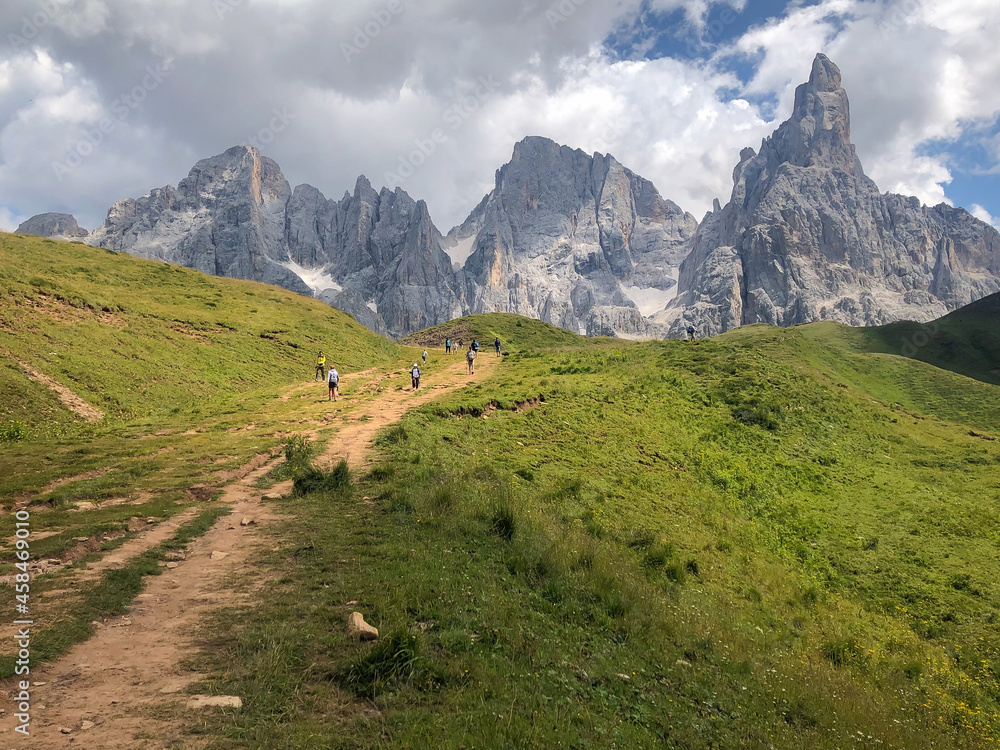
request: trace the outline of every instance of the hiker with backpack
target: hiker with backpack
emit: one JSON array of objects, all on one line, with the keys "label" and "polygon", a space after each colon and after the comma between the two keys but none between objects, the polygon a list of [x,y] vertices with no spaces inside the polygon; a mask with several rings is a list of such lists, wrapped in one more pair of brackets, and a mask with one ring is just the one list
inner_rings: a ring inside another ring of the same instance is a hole
[{"label": "hiker with backpack", "polygon": [[471,345],[477,355],[480,349],[480,345],[477,339],[473,339],[472,345]]},{"label": "hiker with backpack", "polygon": [[328,400],[339,401],[339,374],[336,369],[335,365],[331,365],[327,378],[329,390]]},{"label": "hiker with backpack", "polygon": [[428,353],[425,349],[422,354],[422,360],[425,364],[426,363],[428,355]]},{"label": "hiker with backpack", "polygon": [[412,389],[415,390],[419,389],[420,379],[421,375],[421,371],[416,363],[414,363],[411,372]]},{"label": "hiker with backpack", "polygon": [[689,325],[687,329],[688,340],[695,340],[695,329],[693,325]]},{"label": "hiker with backpack", "polygon": [[475,374],[475,365],[476,351],[471,344],[466,354],[467,363],[468,367],[468,372],[470,375]]},{"label": "hiker with backpack", "polygon": [[320,350],[317,357],[316,364],[316,370],[314,378],[314,382],[325,379],[326,375],[325,367],[326,359],[322,350]]},{"label": "hiker with backpack", "polygon": [[501,357],[501,343],[500,339],[496,336],[494,343],[497,358]]}]

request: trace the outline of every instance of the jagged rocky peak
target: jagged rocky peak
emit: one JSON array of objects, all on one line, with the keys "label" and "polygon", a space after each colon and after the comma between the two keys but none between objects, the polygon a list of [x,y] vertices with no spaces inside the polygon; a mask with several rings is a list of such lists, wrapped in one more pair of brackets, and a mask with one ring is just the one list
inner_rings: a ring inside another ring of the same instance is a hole
[{"label": "jagged rocky peak", "polygon": [[88,232],[79,226],[74,216],[63,213],[44,213],[32,217],[19,225],[16,231],[17,234],[33,235],[48,238],[66,240],[81,239],[87,236]]},{"label": "jagged rocky peak", "polygon": [[277,163],[248,146],[238,146],[199,162],[178,185],[155,189],[142,198],[120,201],[112,207],[104,224],[87,238],[91,244],[185,265],[212,274],[272,283],[328,301],[378,332],[400,337],[460,315],[464,312],[448,257],[441,250],[441,236],[431,221],[425,203],[415,201],[401,189],[376,191],[365,176],[358,177],[354,191],[339,201],[330,200],[309,184],[291,189]]},{"label": "jagged rocky peak", "polygon": [[852,325],[878,325],[901,319],[929,320],[1000,289],[1000,234],[961,209],[946,206],[924,207],[916,199],[882,193],[865,173],[850,141],[850,108],[837,66],[821,53],[815,57],[809,81],[797,88],[793,113],[761,147],[760,153],[744,148],[734,174],[734,187],[729,204],[708,214],[698,229],[691,253],[681,265],[678,296],[657,319],[679,336],[689,324],[710,335],[753,322],[788,325],[829,319]]},{"label": "jagged rocky peak", "polygon": [[841,85],[841,74],[839,68],[823,54],[818,54],[814,61],[809,81],[797,87],[792,117],[778,129],[771,142],[781,161],[798,166],[836,166],[853,170],[856,165],[856,154],[850,138],[850,109],[848,95]]},{"label": "jagged rocky peak", "polygon": [[612,156],[565,147],[547,138],[531,136],[516,144],[510,162],[497,171],[494,189],[474,210],[465,223],[450,232],[443,246],[465,276],[465,298],[472,312],[514,312],[579,332],[599,332],[631,337],[656,336],[659,331],[644,317],[663,307],[675,293],[677,268],[698,223],[675,204],[663,198],[652,184],[623,166]]}]

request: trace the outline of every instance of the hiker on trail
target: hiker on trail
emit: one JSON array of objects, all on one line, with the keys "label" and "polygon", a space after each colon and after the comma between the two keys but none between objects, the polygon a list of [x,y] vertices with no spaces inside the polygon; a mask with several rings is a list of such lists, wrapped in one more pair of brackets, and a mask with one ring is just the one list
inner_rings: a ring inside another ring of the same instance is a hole
[{"label": "hiker on trail", "polygon": [[446,353],[451,355],[452,351],[452,343],[450,338],[448,338],[445,343],[446,349]]},{"label": "hiker on trail", "polygon": [[320,350],[316,362],[316,371],[314,379],[314,382],[325,378],[326,376],[325,368],[326,360],[322,350]]},{"label": "hiker on trail", "polygon": [[496,357],[500,358],[501,354],[501,342],[497,336],[494,342],[496,353]]},{"label": "hiker on trail", "polygon": [[331,400],[335,401],[339,400],[339,374],[334,365],[331,365],[327,378],[329,389],[328,401]]},{"label": "hiker on trail", "polygon": [[477,339],[474,339],[471,346],[477,354],[480,348],[480,347],[479,343]]},{"label": "hiker on trail", "polygon": [[411,370],[412,388],[415,390],[419,388],[421,373],[421,371],[415,362]]},{"label": "hiker on trail", "polygon": [[425,349],[422,354],[422,359],[424,363],[426,363],[428,355],[428,353]]},{"label": "hiker on trail", "polygon": [[464,346],[464,342],[463,339],[459,339],[458,342],[458,348],[460,349]]},{"label": "hiker on trail", "polygon": [[475,374],[475,365],[476,351],[471,344],[466,354],[466,356],[468,367],[468,374]]},{"label": "hiker on trail", "polygon": [[693,325],[689,325],[687,329],[688,340],[695,340],[695,329]]}]

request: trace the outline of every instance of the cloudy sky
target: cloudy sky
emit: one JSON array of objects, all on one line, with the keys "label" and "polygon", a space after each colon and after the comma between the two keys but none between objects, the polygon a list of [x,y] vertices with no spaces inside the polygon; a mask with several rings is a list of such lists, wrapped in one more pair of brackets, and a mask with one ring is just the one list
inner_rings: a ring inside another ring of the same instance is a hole
[{"label": "cloudy sky", "polygon": [[10,230],[27,217],[47,210],[74,213],[86,229],[95,228],[113,201],[181,180],[197,160],[248,142],[278,161],[292,185],[307,182],[338,198],[364,173],[377,185],[400,185],[416,198],[424,198],[443,232],[460,221],[492,186],[495,170],[509,159],[515,141],[540,134],[588,151],[610,152],[700,219],[715,197],[727,200],[740,148],[758,143],[789,115],[795,85],[807,79],[813,55],[822,50],[839,64],[852,103],[853,137],[866,170],[883,189],[916,195],[927,203],[952,202],[998,224],[1000,215],[1000,19],[995,0],[356,0],[334,3],[324,0],[2,0],[0,18],[0,229]]}]

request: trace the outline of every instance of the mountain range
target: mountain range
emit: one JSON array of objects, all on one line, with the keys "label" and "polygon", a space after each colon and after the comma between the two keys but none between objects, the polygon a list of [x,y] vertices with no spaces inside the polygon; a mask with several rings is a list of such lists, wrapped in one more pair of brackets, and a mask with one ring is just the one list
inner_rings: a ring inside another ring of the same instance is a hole
[{"label": "mountain range", "polygon": [[698,221],[611,155],[589,154],[534,136],[516,144],[511,161],[496,172],[495,186],[462,224],[443,236],[432,221],[427,206],[400,189],[376,191],[364,176],[337,202],[308,184],[292,189],[275,162],[246,145],[199,162],[182,182],[113,205],[104,223],[85,237],[71,216],[47,213],[23,223],[17,232],[82,239],[88,244],[179,264],[216,275],[267,282],[321,298],[373,330],[397,338],[469,313],[512,312],[585,334],[637,338],[681,336],[690,325],[706,336],[754,322],[788,325],[828,319],[852,325],[877,325],[899,320],[929,321],[1000,289],[1000,234],[991,226],[950,205],[922,206],[916,198],[884,193],[865,174],[850,139],[850,107],[838,67],[820,53],[814,61],[809,81],[797,89],[792,117],[756,150],[745,148],[736,167],[731,198]]}]

